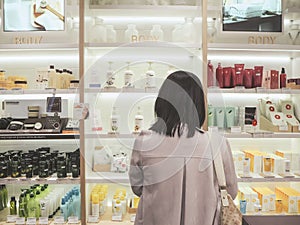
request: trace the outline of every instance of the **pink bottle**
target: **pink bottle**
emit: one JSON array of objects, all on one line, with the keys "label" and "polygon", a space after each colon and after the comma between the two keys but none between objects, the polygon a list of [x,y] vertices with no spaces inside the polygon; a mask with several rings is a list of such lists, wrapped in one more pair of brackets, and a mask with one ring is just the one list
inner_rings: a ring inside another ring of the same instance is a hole
[{"label": "pink bottle", "polygon": [[215,86],[214,70],[213,66],[210,59],[209,61],[208,59],[207,70],[207,85],[208,87]]},{"label": "pink bottle", "polygon": [[253,82],[253,87],[262,87],[263,73],[263,66],[256,66],[254,67]]},{"label": "pink bottle", "polygon": [[220,88],[223,88],[224,86],[223,67],[222,69],[221,63],[218,63],[218,67],[216,69],[216,77],[217,83]]},{"label": "pink bottle", "polygon": [[234,64],[235,72],[235,86],[243,86],[243,77],[244,73],[243,72],[244,68],[244,64]]},{"label": "pink bottle", "polygon": [[285,77],[287,77],[285,72],[285,68],[282,68],[280,76],[280,88],[285,88],[286,86],[287,78]]},{"label": "pink bottle", "polygon": [[223,82],[224,88],[230,88],[231,86],[231,80],[232,68],[230,67],[224,67],[223,70]]},{"label": "pink bottle", "polygon": [[253,69],[245,69],[243,72],[244,76],[243,77],[243,81],[245,88],[251,88],[253,87],[252,83],[253,77]]},{"label": "pink bottle", "polygon": [[271,70],[270,85],[270,89],[278,89],[279,87],[279,71],[275,70]]}]

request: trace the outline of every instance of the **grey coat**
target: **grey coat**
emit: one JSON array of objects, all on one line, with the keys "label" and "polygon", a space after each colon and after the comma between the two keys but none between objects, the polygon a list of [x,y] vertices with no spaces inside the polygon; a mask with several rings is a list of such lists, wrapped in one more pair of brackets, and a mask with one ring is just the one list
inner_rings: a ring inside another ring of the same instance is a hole
[{"label": "grey coat", "polygon": [[[212,162],[213,156],[208,134],[198,132],[191,138],[186,138],[186,132],[180,137],[166,137],[155,132],[145,131],[135,140],[130,169],[129,174],[131,186],[133,191],[136,195],[140,196],[140,200],[135,221],[135,225],[217,225],[218,221],[220,205],[220,197],[216,178]],[[235,199],[237,192],[237,180],[235,172],[231,150],[227,140],[222,136],[218,134],[212,134],[211,138],[214,144],[219,143],[219,150],[215,153],[221,152],[223,160],[228,192]]]}]

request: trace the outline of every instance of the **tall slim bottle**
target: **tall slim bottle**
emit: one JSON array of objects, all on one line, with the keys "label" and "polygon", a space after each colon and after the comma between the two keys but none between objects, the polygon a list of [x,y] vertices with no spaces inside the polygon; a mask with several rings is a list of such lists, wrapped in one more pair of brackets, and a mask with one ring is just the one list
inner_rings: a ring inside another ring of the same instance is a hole
[{"label": "tall slim bottle", "polygon": [[12,196],[10,202],[10,215],[17,215],[17,206],[15,198],[15,196]]},{"label": "tall slim bottle", "polygon": [[285,68],[282,68],[280,76],[280,88],[285,88],[286,87],[286,83],[287,79],[286,77],[287,77],[285,72]]},{"label": "tall slim bottle", "polygon": [[32,192],[30,195],[30,198],[27,204],[28,217],[36,217],[36,210],[37,210],[34,198],[34,194]]},{"label": "tall slim bottle", "polygon": [[216,69],[216,77],[217,83],[220,88],[223,88],[224,87],[223,74],[223,69],[220,62],[219,64],[218,62],[218,67]]},{"label": "tall slim bottle", "polygon": [[56,70],[55,69],[54,65],[50,65],[48,71],[48,87],[51,88],[56,88],[57,78]]},{"label": "tall slim bottle", "polygon": [[211,60],[208,60],[207,69],[207,86],[210,87],[215,85],[214,82],[215,84],[214,80],[215,82],[214,73],[214,68],[212,62],[211,64]]},{"label": "tall slim bottle", "polygon": [[18,211],[19,213],[19,217],[27,217],[25,206],[26,206],[25,203],[26,205],[25,199],[26,197],[24,193],[21,193],[20,197],[19,198],[19,207]]}]

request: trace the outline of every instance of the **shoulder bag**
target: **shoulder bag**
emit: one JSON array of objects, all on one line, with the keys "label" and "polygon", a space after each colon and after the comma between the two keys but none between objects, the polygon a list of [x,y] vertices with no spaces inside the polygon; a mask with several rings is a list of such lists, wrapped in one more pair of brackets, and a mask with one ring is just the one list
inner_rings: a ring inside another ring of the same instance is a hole
[{"label": "shoulder bag", "polygon": [[241,225],[242,223],[242,215],[240,211],[234,203],[232,198],[228,193],[226,189],[226,181],[223,164],[221,152],[217,153],[216,157],[213,161],[216,174],[221,194],[221,207],[219,223],[221,225]]}]

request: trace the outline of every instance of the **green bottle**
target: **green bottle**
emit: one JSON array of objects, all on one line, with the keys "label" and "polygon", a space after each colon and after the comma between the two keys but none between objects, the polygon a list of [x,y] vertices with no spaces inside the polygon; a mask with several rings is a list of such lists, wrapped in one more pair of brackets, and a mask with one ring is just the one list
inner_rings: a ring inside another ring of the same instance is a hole
[{"label": "green bottle", "polygon": [[1,212],[4,208],[5,203],[4,202],[4,193],[2,188],[2,184],[0,187],[0,210]]},{"label": "green bottle", "polygon": [[36,217],[36,206],[35,202],[34,195],[32,192],[30,195],[30,198],[27,204],[28,217]]},{"label": "green bottle", "polygon": [[26,203],[25,200],[26,197],[24,193],[21,193],[20,197],[19,198],[19,217],[27,217],[25,208],[26,204],[25,206]]},{"label": "green bottle", "polygon": [[5,185],[4,184],[2,189],[3,193],[3,204],[4,202],[3,207],[6,208],[7,207],[8,201],[8,193],[7,189]]},{"label": "green bottle", "polygon": [[10,215],[17,215],[17,210],[16,201],[14,196],[12,196],[10,202]]},{"label": "green bottle", "polygon": [[40,205],[40,198],[41,200],[40,196],[40,192],[38,189],[36,192],[35,202],[36,208],[36,218],[39,218],[41,214]]}]

